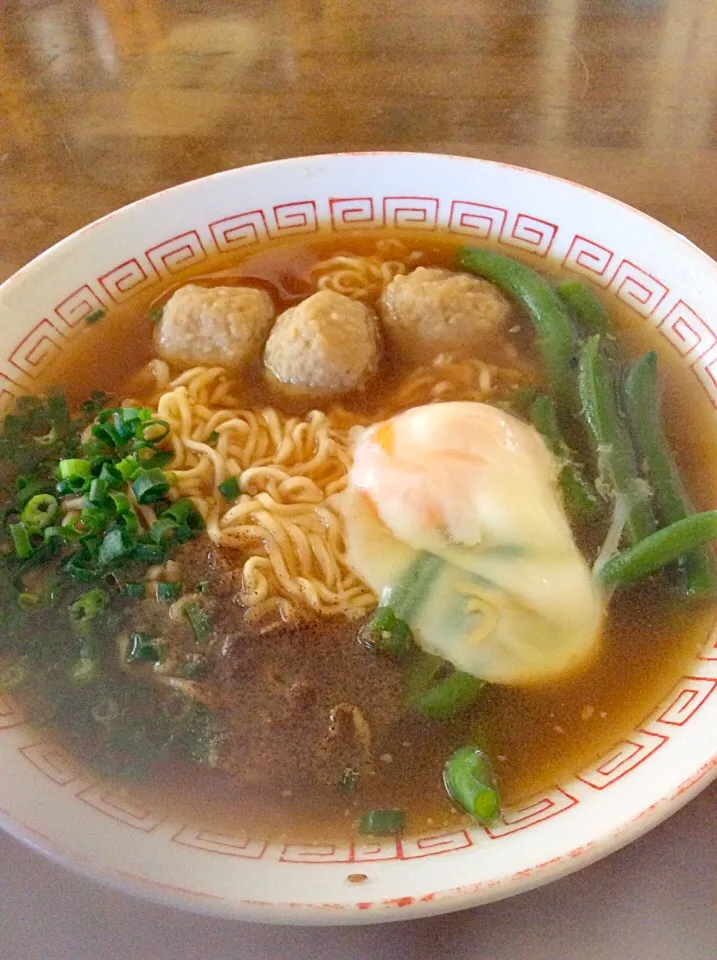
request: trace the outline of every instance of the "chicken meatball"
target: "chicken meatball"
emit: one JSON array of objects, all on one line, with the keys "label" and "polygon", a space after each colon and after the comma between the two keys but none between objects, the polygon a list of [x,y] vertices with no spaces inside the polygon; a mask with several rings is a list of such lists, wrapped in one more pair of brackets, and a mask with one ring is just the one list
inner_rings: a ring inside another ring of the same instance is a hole
[{"label": "chicken meatball", "polygon": [[277,320],[267,341],[264,359],[270,382],[295,395],[339,395],[360,389],[377,369],[379,357],[379,338],[375,313],[364,304],[332,291],[322,290],[284,312]]},{"label": "chicken meatball", "polygon": [[156,344],[159,355],[164,359],[179,366],[188,367],[201,364],[214,364],[237,370],[247,365],[259,355],[275,314],[273,302],[265,290],[249,287],[204,287],[194,284],[186,284],[175,292],[164,307],[162,318],[156,330]]},{"label": "chicken meatball", "polygon": [[492,283],[469,274],[456,273],[440,268],[419,267],[407,275],[396,275],[385,289],[379,301],[378,307],[387,335],[401,354],[429,360],[444,351],[459,348],[463,349],[485,345],[490,353],[490,341],[495,340],[506,327],[512,315],[512,305]]}]

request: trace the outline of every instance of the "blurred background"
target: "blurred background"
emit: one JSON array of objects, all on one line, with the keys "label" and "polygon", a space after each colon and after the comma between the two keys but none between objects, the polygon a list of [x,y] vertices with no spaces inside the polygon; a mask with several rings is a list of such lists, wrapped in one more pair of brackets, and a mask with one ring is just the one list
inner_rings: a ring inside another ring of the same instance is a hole
[{"label": "blurred background", "polygon": [[604,190],[659,217],[716,255],[714,167],[717,138],[717,2],[713,0],[516,0],[505,4],[468,0],[273,0],[5,0],[0,17],[0,274],[6,276],[45,247],[103,213],[153,191],[222,168],[286,156],[339,150],[408,149],[465,154],[536,167]]}]

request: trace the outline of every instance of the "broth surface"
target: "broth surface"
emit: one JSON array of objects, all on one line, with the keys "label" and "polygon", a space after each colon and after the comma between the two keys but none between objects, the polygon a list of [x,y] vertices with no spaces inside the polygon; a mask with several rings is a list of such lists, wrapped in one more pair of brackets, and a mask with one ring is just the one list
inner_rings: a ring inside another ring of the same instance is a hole
[{"label": "broth surface", "polygon": [[[672,688],[707,637],[715,615],[712,604],[681,609],[666,602],[653,582],[620,593],[610,609],[599,657],[578,675],[533,690],[492,686],[469,714],[450,722],[433,723],[404,711],[391,717],[388,703],[398,688],[390,677],[381,681],[376,710],[389,718],[376,743],[377,769],[374,776],[362,777],[357,792],[347,797],[325,783],[306,787],[287,770],[288,758],[272,755],[269,739],[262,762],[280,767],[269,782],[239,785],[228,773],[202,770],[190,776],[181,764],[162,765],[151,779],[134,784],[131,789],[181,815],[192,816],[225,831],[247,831],[261,836],[311,841],[339,839],[352,832],[357,815],[368,809],[393,806],[407,809],[409,834],[469,822],[447,799],[440,779],[444,762],[455,748],[478,738],[493,758],[504,802],[511,806],[593,762],[648,715]],[[314,291],[307,276],[315,263],[340,251],[371,255],[377,239],[391,237],[388,233],[317,237],[306,242],[272,244],[227,267],[224,260],[200,265],[151,300],[141,298],[109,314],[73,343],[51,370],[44,387],[58,386],[76,403],[95,389],[142,398],[138,372],[154,355],[152,324],[145,315],[150,306],[163,303],[175,287],[190,280],[206,285],[258,284],[268,291],[280,311],[296,303]],[[659,350],[664,386],[665,427],[698,510],[717,503],[717,476],[711,467],[717,456],[717,433],[711,408],[698,383],[681,365],[676,353],[639,318],[611,302],[610,312],[631,357],[645,349]],[[273,638],[271,665],[279,677],[293,676],[308,644],[315,644],[311,654],[321,660],[329,687],[334,676],[340,689],[342,672],[351,669],[346,650],[356,645],[357,623],[320,622]],[[348,399],[344,405],[368,418],[387,401],[412,364],[389,353],[370,392]],[[453,267],[455,240],[400,232],[401,242],[421,255],[416,265]],[[245,407],[283,406],[256,370],[242,381],[242,402]],[[282,736],[295,743],[310,735],[311,720],[294,715],[284,721]],[[246,647],[248,660],[265,641],[258,630],[239,625],[233,632]],[[252,715],[274,707],[257,692],[259,667],[248,669]],[[531,351],[531,334],[527,320],[513,337],[518,353]],[[377,676],[357,670],[354,684],[361,695],[368,697]],[[68,738],[58,718],[55,736],[82,756],[82,745]],[[248,739],[256,735],[249,719],[243,731]],[[241,678],[234,678],[236,696],[242,696]],[[42,626],[50,633],[55,629],[50,617]],[[242,612],[233,608],[230,615],[238,624]],[[362,649],[357,656],[374,657]]]}]

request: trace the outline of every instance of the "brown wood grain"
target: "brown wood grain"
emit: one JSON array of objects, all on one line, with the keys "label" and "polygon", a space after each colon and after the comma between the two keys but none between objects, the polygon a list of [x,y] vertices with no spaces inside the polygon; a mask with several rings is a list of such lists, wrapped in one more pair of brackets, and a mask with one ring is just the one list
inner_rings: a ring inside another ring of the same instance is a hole
[{"label": "brown wood grain", "polygon": [[510,5],[480,0],[85,0],[8,0],[0,11],[0,279],[74,229],[116,207],[161,188],[219,169],[272,158],[345,149],[413,149],[481,156],[542,169],[601,189],[660,218],[717,257],[717,0],[514,0]]}]

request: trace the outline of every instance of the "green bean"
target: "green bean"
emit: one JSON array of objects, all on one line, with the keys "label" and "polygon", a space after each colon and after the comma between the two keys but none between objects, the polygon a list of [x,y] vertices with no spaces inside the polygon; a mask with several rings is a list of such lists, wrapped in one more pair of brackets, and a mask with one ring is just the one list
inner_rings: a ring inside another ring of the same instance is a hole
[{"label": "green bean", "polygon": [[530,409],[530,416],[534,426],[543,437],[549,449],[561,465],[559,481],[567,509],[571,516],[580,519],[587,519],[596,515],[600,507],[597,495],[592,485],[586,478],[580,464],[575,460],[575,455],[563,438],[558,421],[555,403],[550,397],[541,396],[534,401]]},{"label": "green bean", "polygon": [[617,586],[643,579],[684,555],[717,539],[717,509],[691,515],[651,534],[632,547],[619,553],[606,562],[597,575],[606,586]]},{"label": "green bean", "polygon": [[456,670],[424,693],[418,701],[420,709],[429,719],[438,720],[447,719],[461,713],[474,703],[485,684],[483,681],[465,672]]},{"label": "green bean", "polygon": [[420,704],[420,699],[434,682],[437,676],[448,667],[448,663],[441,658],[425,652],[419,648],[414,648],[414,654],[410,659],[406,673],[405,690],[406,688],[405,701],[408,706],[417,708]]},{"label": "green bean", "polygon": [[391,607],[396,617],[408,621],[410,615],[421,602],[426,598],[428,586],[435,579],[444,563],[442,559],[430,553],[424,552],[418,555],[401,579],[399,583],[385,591],[381,599],[381,607]]},{"label": "green bean", "polygon": [[392,607],[379,607],[371,618],[360,631],[359,636],[360,642],[370,649],[397,659],[404,657],[413,648],[413,636],[410,628],[405,621],[397,617]]},{"label": "green bean", "polygon": [[405,811],[398,809],[376,809],[368,812],[362,816],[359,822],[359,833],[364,835],[379,836],[392,836],[401,833],[405,826]]},{"label": "green bean", "polygon": [[549,282],[534,270],[515,260],[503,256],[493,250],[463,247],[458,250],[458,263],[461,268],[484,277],[495,284],[512,297],[526,310],[535,328],[546,379],[552,393],[560,404],[564,404],[569,411],[577,408],[575,382],[572,366],[577,344],[576,333],[570,312]]},{"label": "green bean", "polygon": [[601,334],[610,337],[612,333],[611,324],[606,311],[601,302],[589,286],[577,280],[565,280],[557,285],[556,289],[559,296],[572,310],[581,327],[588,335]]},{"label": "green bean", "polygon": [[615,499],[624,498],[628,509],[625,530],[630,543],[635,544],[651,533],[655,525],[644,482],[640,481],[630,435],[619,408],[612,374],[607,360],[601,348],[601,338],[597,336],[589,339],[580,350],[578,382],[584,417],[593,441],[596,459],[604,480],[609,485],[610,493]]},{"label": "green bean", "polygon": [[[654,502],[662,524],[672,524],[694,513],[694,509],[681,478],[677,464],[661,424],[659,386],[657,371],[657,353],[650,351],[637,359],[630,368],[625,383],[626,407],[635,445],[648,482],[653,490]],[[704,596],[715,592],[717,581],[714,565],[707,550],[700,549],[679,557],[677,574],[682,592],[688,597]]]},{"label": "green bean", "polygon": [[484,825],[493,821],[500,814],[500,799],[493,770],[489,760],[484,752],[472,746],[457,749],[445,764],[443,778],[446,789],[452,799]]}]

